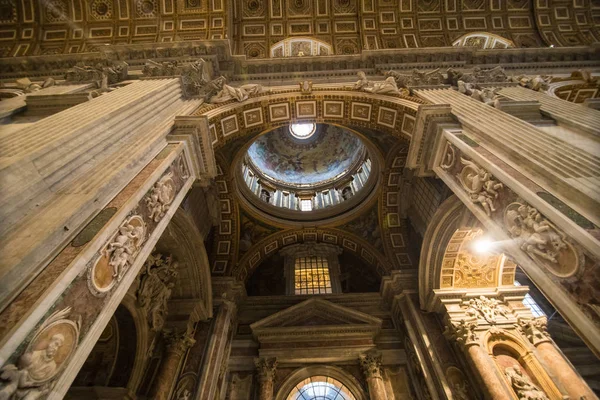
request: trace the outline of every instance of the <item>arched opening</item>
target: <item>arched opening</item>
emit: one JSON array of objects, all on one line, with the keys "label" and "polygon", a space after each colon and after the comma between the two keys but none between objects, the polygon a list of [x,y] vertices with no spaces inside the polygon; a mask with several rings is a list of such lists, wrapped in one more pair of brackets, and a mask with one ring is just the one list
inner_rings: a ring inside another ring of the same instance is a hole
[{"label": "arched opening", "polygon": [[288,395],[286,400],[356,400],[356,398],[344,384],[333,378],[328,376],[311,376],[298,383]]},{"label": "arched opening", "polygon": [[119,396],[123,397],[127,394],[130,380],[133,374],[134,366],[136,362],[136,352],[138,337],[134,318],[125,306],[120,305],[104,330],[75,379],[65,399],[99,399],[109,395],[115,398]]},{"label": "arched opening", "polygon": [[472,33],[465,34],[453,42],[453,46],[473,47],[481,49],[501,49],[517,47],[514,42],[501,36],[487,32],[474,32]]},{"label": "arched opening", "polygon": [[272,45],[270,51],[271,58],[290,57],[314,56],[327,55],[333,55],[333,49],[331,45],[321,40],[308,37],[296,37],[282,40]]},{"label": "arched opening", "polygon": [[275,400],[365,400],[368,398],[355,377],[339,367],[330,365],[316,365],[298,369],[289,375],[286,380],[282,383],[277,393],[274,397]]}]

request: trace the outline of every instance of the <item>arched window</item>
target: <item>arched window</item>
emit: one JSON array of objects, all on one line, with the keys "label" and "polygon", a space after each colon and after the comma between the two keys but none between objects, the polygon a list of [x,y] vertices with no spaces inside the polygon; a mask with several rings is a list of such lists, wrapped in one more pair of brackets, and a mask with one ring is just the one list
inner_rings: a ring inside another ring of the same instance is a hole
[{"label": "arched window", "polygon": [[289,57],[308,56],[329,55],[333,54],[333,49],[331,45],[320,40],[308,37],[297,37],[293,38],[289,38],[278,42],[271,46],[270,54],[272,58]]},{"label": "arched window", "polygon": [[517,46],[512,41],[498,35],[486,32],[475,32],[473,33],[469,33],[462,36],[453,42],[453,46],[475,47],[481,49],[508,48],[513,48]]},{"label": "arched window", "polygon": [[305,379],[296,385],[289,394],[286,399],[289,400],[356,400],[356,398],[344,384],[333,378],[325,376],[312,376]]}]

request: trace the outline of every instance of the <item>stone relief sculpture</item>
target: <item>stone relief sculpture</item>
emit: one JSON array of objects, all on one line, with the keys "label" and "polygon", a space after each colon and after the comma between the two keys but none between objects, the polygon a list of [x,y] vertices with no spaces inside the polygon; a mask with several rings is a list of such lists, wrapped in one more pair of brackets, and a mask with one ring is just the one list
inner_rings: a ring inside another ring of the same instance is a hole
[{"label": "stone relief sculpture", "polygon": [[458,91],[462,93],[488,105],[494,106],[496,101],[501,97],[498,94],[500,88],[482,88],[475,83],[471,83],[460,80],[458,83]]},{"label": "stone relief sculpture", "polygon": [[435,86],[444,84],[445,79],[438,69],[429,72],[413,69],[410,75],[400,73],[393,71],[388,71],[385,75],[389,77],[393,77],[398,87],[421,86]]},{"label": "stone relief sculpture", "polygon": [[67,71],[65,75],[65,80],[68,82],[101,82],[105,75],[108,84],[114,84],[127,79],[128,73],[128,64],[121,61],[119,62],[113,62],[109,65],[103,65],[99,63],[95,66],[80,64],[75,66]]},{"label": "stone relief sculpture", "polygon": [[244,101],[248,99],[250,95],[261,93],[265,91],[262,85],[256,84],[247,84],[236,88],[226,84],[226,78],[222,76],[218,80],[218,85],[220,85],[220,90],[217,94],[210,98],[209,102],[212,104],[216,104],[226,102],[230,100],[235,100],[239,102]]},{"label": "stone relief sculpture", "polygon": [[480,315],[490,324],[496,324],[497,317],[501,315],[505,318],[508,318],[507,308],[499,301],[492,298],[488,298],[484,296],[474,299],[470,299],[468,303],[467,302],[468,308],[467,315],[476,318]]},{"label": "stone relief sculpture", "polygon": [[551,76],[543,76],[539,75],[534,77],[533,78],[525,75],[512,76],[511,79],[514,82],[519,83],[520,86],[528,88],[537,91],[545,92],[548,88],[552,78]]},{"label": "stone relief sculpture", "polygon": [[81,322],[79,318],[75,321],[68,319],[72,308],[68,307],[51,315],[41,326],[24,352],[19,358],[17,364],[7,364],[0,369],[0,400],[35,400],[45,398],[52,389],[56,378],[66,366],[77,347]]},{"label": "stone relief sculpture", "polygon": [[531,206],[517,202],[510,204],[505,210],[504,215],[505,225],[511,236],[519,241],[521,249],[533,257],[539,257],[552,263],[558,263],[558,256],[569,247],[565,241],[566,235],[557,228],[542,216],[537,209]]},{"label": "stone relief sculpture", "polygon": [[149,218],[158,223],[165,215],[168,210],[170,205],[174,199],[175,191],[175,186],[172,178],[174,173],[169,172],[156,182],[149,195],[147,195],[145,199],[149,212]]},{"label": "stone relief sculpture", "polygon": [[511,386],[519,400],[549,400],[545,393],[536,386],[529,377],[522,373],[518,367],[507,367],[505,370],[505,374]]},{"label": "stone relief sculpture", "polygon": [[164,61],[159,63],[152,60],[147,60],[141,72],[146,76],[173,76],[181,74],[181,68],[176,60],[172,61]]},{"label": "stone relief sculpture", "polygon": [[367,79],[366,74],[362,71],[357,72],[359,79],[353,87],[353,89],[370,93],[379,94],[400,94],[398,87],[394,78],[390,76],[383,81],[379,82],[372,82]]},{"label": "stone relief sculpture", "polygon": [[480,204],[488,216],[491,216],[492,212],[496,211],[495,202],[499,195],[499,191],[503,188],[503,184],[493,179],[491,174],[471,161],[461,157],[461,162],[464,166],[462,170],[457,176],[459,181],[465,190],[469,193],[471,201],[476,204]]},{"label": "stone relief sculpture", "polygon": [[106,250],[109,256],[109,264],[112,268],[112,275],[117,281],[121,280],[124,274],[136,255],[145,239],[145,228],[140,216],[126,221],[120,226],[118,232],[113,239],[108,245]]},{"label": "stone relief sculpture", "polygon": [[139,306],[146,309],[151,326],[153,331],[160,331],[164,325],[168,311],[168,302],[171,296],[174,285],[174,281],[178,273],[178,263],[173,259],[172,255],[164,255],[157,253],[149,256],[145,264],[144,269],[140,277],[140,281],[137,293],[137,302]]}]

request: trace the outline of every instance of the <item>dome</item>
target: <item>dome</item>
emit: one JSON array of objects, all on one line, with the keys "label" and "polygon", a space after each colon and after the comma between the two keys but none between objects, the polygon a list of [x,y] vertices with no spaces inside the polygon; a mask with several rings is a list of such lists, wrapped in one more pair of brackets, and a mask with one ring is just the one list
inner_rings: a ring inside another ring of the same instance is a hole
[{"label": "dome", "polygon": [[[247,158],[264,177],[277,183],[292,186],[316,186],[343,176],[357,164],[361,161],[365,148],[360,138],[344,128],[326,124],[317,124],[313,133],[304,138],[297,135],[293,135],[288,125],[280,127],[256,139],[248,149]],[[307,127],[306,132],[313,127]]]}]

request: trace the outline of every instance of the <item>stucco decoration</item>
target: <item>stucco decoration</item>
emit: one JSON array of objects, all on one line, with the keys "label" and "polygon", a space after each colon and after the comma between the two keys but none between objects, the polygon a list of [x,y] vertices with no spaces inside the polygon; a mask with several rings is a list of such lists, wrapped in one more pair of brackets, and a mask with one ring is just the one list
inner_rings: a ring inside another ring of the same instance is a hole
[{"label": "stucco decoration", "polygon": [[234,100],[240,102],[247,100],[250,95],[258,94],[264,92],[265,90],[260,84],[250,84],[242,85],[236,88],[226,84],[226,78],[221,76],[221,77],[217,79],[220,90],[217,94],[210,98],[210,103],[214,104],[228,102],[226,101]]},{"label": "stucco decoration", "polygon": [[166,214],[175,196],[175,185],[173,181],[173,173],[169,172],[160,179],[154,186],[145,199],[149,212],[149,218],[158,223]]},{"label": "stucco decoration", "polygon": [[146,239],[146,226],[142,217],[138,215],[132,215],[125,220],[109,241],[101,252],[100,256],[90,270],[88,282],[89,286],[93,293],[98,294],[103,294],[109,291],[115,284],[121,280],[137,255]]},{"label": "stucco decoration", "polygon": [[549,333],[547,331],[547,318],[544,316],[541,317],[528,319],[529,318],[519,318],[518,322],[520,330],[533,345],[536,346],[540,343],[545,342],[550,342],[551,340]]},{"label": "stucco decoration", "polygon": [[318,124],[315,134],[308,139],[302,140],[295,140],[288,131],[288,125],[278,128],[258,138],[248,149],[248,158],[258,171],[277,182],[294,186],[311,185],[316,185],[338,177],[346,172],[359,161],[365,149],[364,145],[359,138],[341,127],[330,125]]},{"label": "stucco decoration", "polygon": [[544,217],[536,208],[521,202],[513,202],[507,206],[504,212],[504,223],[511,236],[519,242],[520,248],[532,258],[548,268],[554,274],[561,277],[567,277],[573,275],[578,269],[583,259],[579,252],[567,239],[566,235]]},{"label": "stucco decoration", "polygon": [[493,298],[489,298],[481,295],[479,298],[471,299],[465,304],[468,306],[467,314],[475,318],[483,317],[489,324],[497,324],[497,319],[501,316],[508,319],[508,310],[500,301]]},{"label": "stucco decoration", "polygon": [[503,184],[494,179],[490,173],[473,162],[461,157],[461,162],[464,166],[458,176],[459,181],[463,187],[469,194],[472,202],[476,204],[480,204],[488,216],[491,216],[496,210],[495,202],[504,186]]},{"label": "stucco decoration", "polygon": [[54,313],[42,324],[26,349],[19,358],[17,364],[7,364],[0,369],[1,388],[0,393],[0,400],[35,400],[43,398],[52,390],[55,378],[63,371],[78,345],[81,322],[79,317],[75,322],[68,318],[72,309],[68,307]]},{"label": "stucco decoration", "polygon": [[414,68],[410,74],[403,74],[390,70],[385,75],[394,79],[398,87],[421,86],[432,86],[444,84],[445,79],[438,68],[432,71],[422,71]]},{"label": "stucco decoration", "polygon": [[163,328],[168,311],[167,303],[171,296],[177,274],[178,264],[171,255],[164,255],[158,253],[150,255],[146,262],[140,278],[140,283],[137,292],[137,302],[139,306],[145,309],[148,314],[148,319],[153,331],[159,332]]},{"label": "stucco decoration", "polygon": [[365,73],[362,70],[357,73],[359,80],[354,84],[353,89],[375,94],[399,94],[401,93],[394,78],[389,76],[383,81],[373,82],[368,80]]}]

